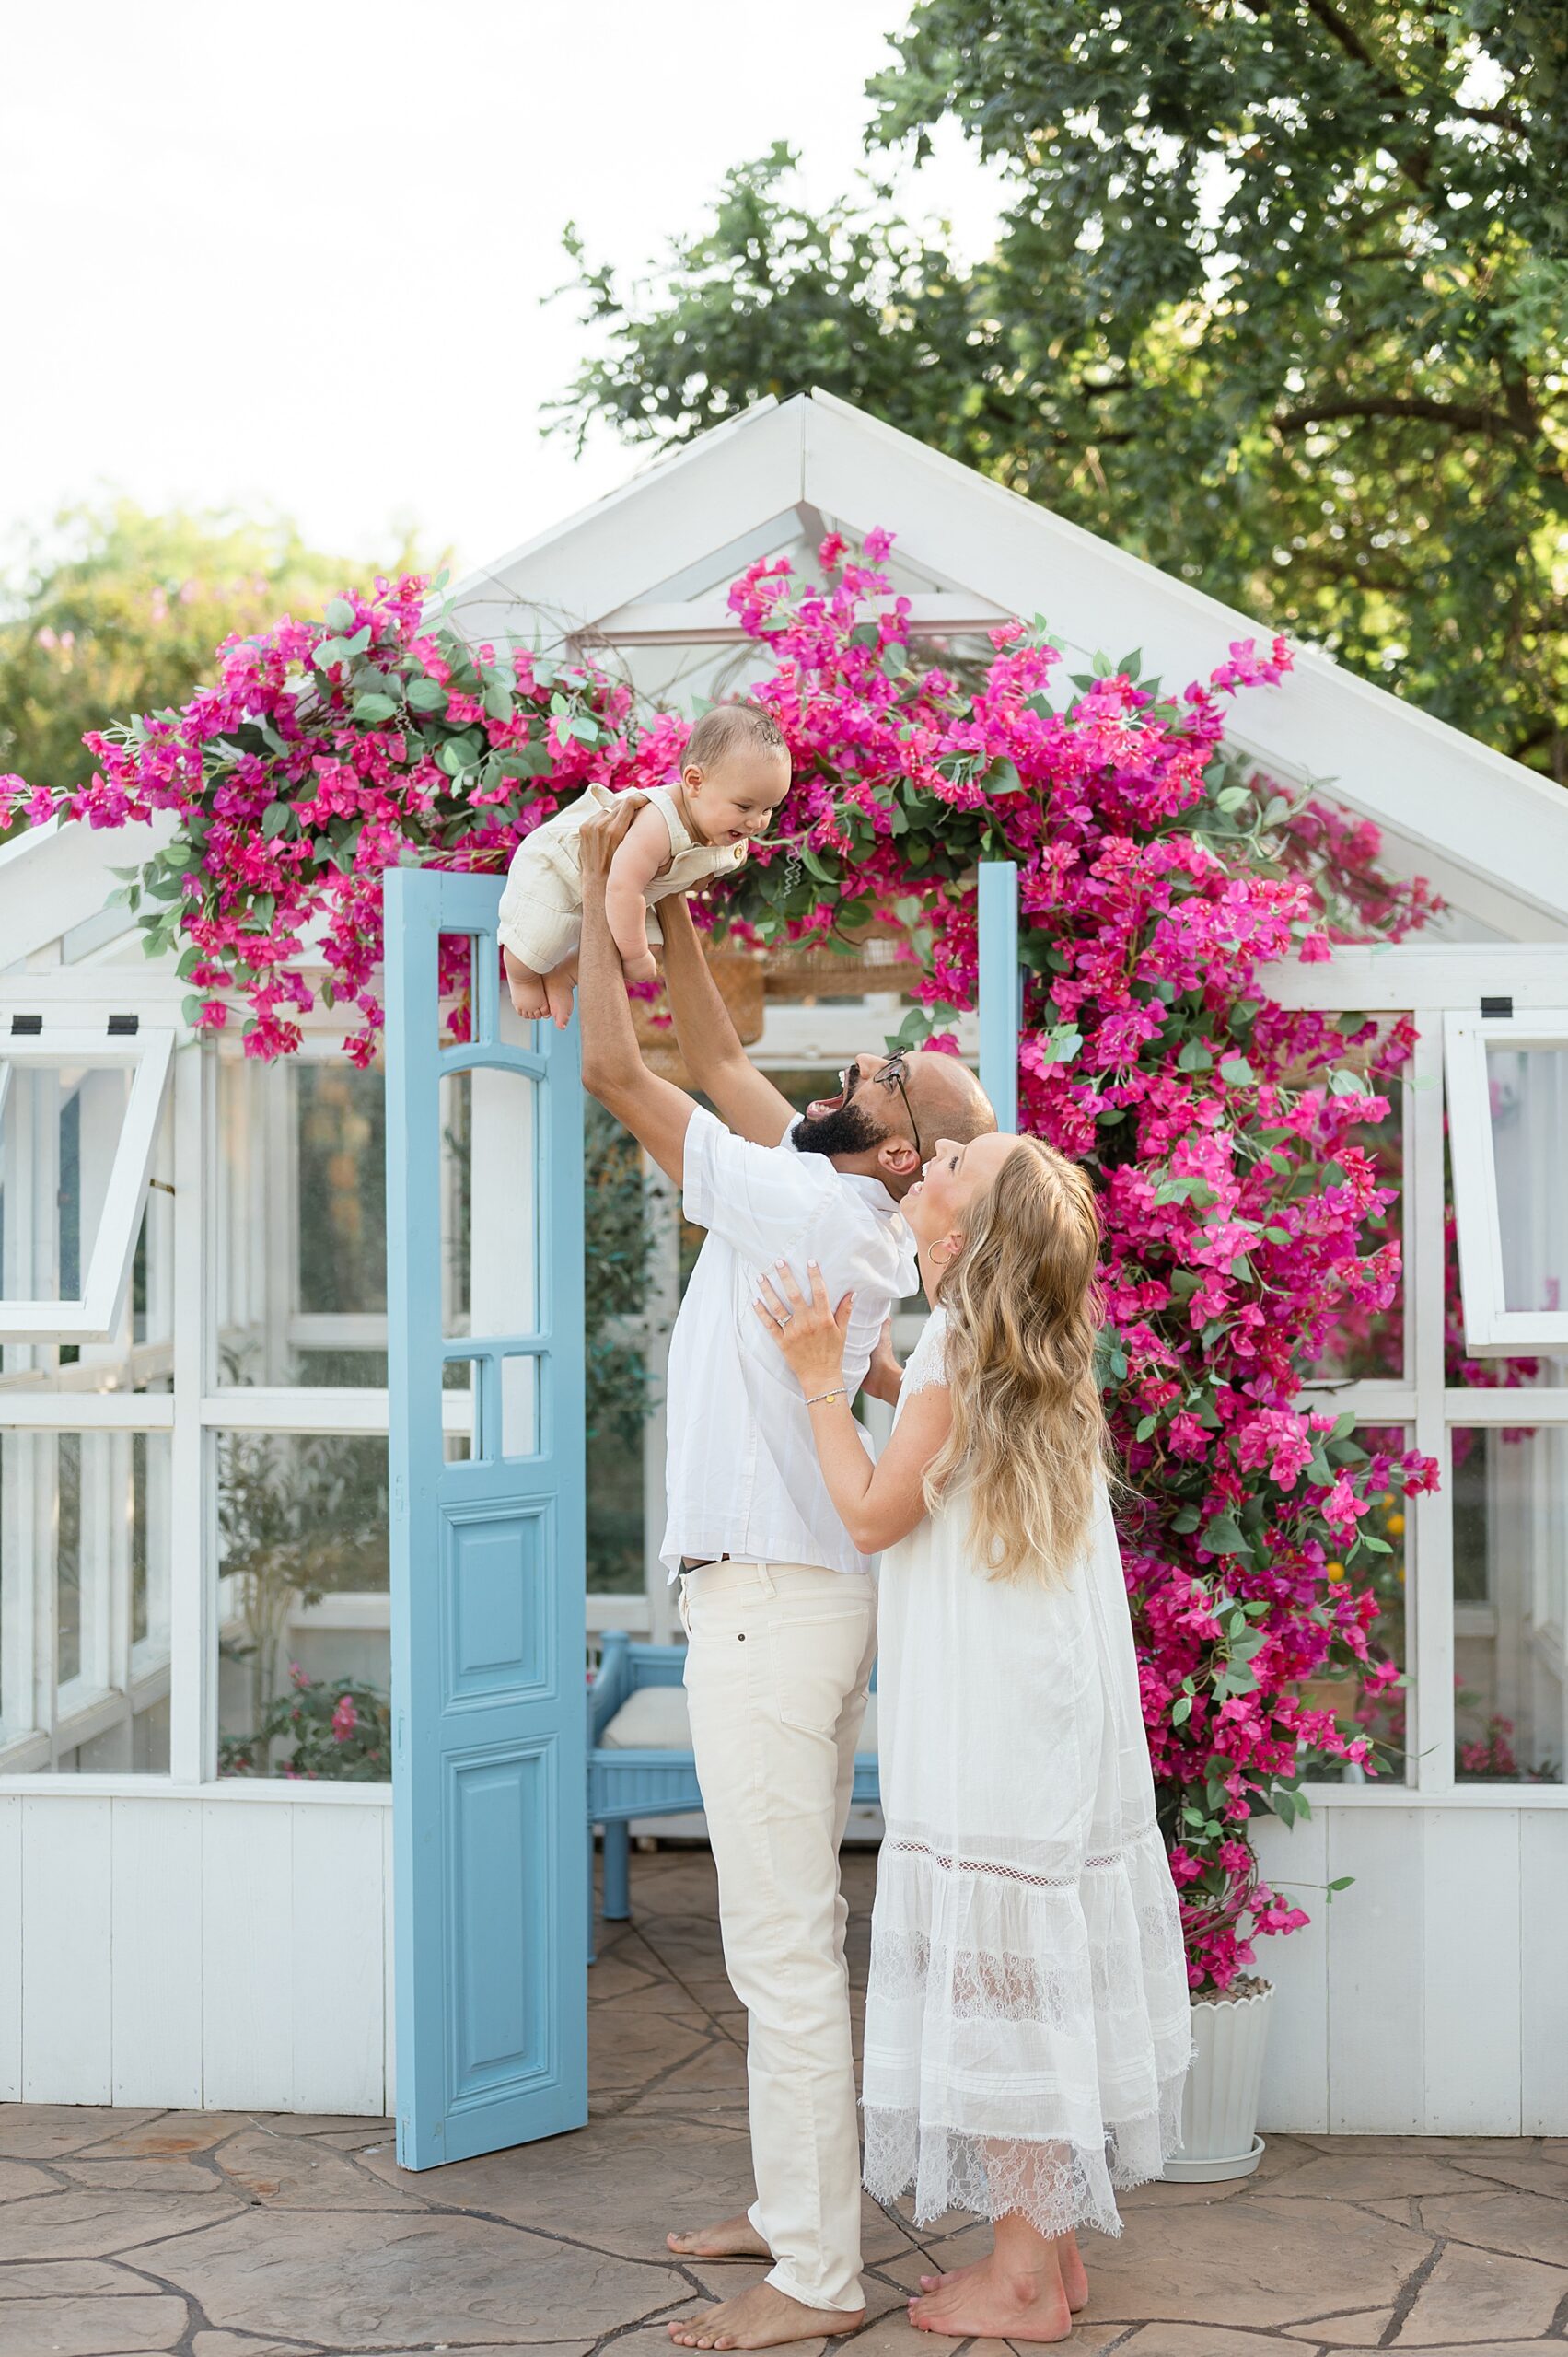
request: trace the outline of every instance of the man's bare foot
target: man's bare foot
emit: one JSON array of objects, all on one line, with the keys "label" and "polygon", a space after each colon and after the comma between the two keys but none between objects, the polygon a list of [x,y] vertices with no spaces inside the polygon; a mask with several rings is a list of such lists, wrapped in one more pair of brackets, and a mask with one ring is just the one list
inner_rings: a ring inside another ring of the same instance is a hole
[{"label": "man's bare foot", "polygon": [[1072,2331],[1072,2317],[1060,2270],[1053,2258],[1047,2271],[1036,2274],[1004,2269],[993,2256],[908,2305],[910,2320],[914,2328],[957,2339],[1002,2339],[1048,2342],[1065,2340]]},{"label": "man's bare foot", "polygon": [[743,2213],[708,2227],[667,2235],[667,2247],[676,2256],[703,2259],[765,2259],[772,2263],[773,2254],[763,2237],[757,2232],[747,2214]]},{"label": "man's bare foot", "polygon": [[855,2332],[865,2321],[865,2309],[849,2312],[809,2308],[763,2281],[738,2296],[690,2317],[669,2322],[670,2340],[681,2347],[709,2350],[749,2350]]},{"label": "man's bare foot", "polygon": [[[1086,2271],[1074,2235],[1070,2233],[1057,2241],[1055,2247],[1063,2288],[1071,2313],[1076,2315],[1087,2305],[1088,2284]],[[975,2275],[991,2264],[991,2255],[966,2267],[937,2275],[923,2273],[919,2278],[922,2292],[928,2294]]]}]

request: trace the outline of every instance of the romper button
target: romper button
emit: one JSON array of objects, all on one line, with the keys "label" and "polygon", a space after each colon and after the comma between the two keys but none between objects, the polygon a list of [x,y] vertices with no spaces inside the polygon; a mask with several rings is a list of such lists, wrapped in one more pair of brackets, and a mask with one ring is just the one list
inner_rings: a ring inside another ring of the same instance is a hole
[{"label": "romper button", "polygon": [[745,1632],[740,1632],[738,1638],[738,1642],[744,1643],[746,1641]]}]

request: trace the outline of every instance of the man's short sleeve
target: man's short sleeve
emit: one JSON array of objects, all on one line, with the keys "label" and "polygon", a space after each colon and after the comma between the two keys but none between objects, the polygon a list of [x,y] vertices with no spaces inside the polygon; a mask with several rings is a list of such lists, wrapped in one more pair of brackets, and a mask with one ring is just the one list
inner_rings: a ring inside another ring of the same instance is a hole
[{"label": "man's short sleeve", "polygon": [[763,1147],[737,1136],[706,1109],[694,1110],[685,1134],[683,1156],[683,1208],[687,1219],[722,1237],[746,1259],[758,1264],[786,1255],[821,1208],[830,1185],[830,1168],[819,1159],[775,1147]]}]

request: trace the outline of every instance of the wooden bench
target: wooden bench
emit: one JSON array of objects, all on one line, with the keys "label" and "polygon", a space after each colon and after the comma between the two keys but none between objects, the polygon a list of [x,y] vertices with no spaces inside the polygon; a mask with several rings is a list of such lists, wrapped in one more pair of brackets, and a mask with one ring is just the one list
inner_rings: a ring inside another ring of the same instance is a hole
[{"label": "wooden bench", "polygon": [[[588,1697],[587,1830],[590,1845],[596,1824],[603,1829],[603,1914],[608,1921],[630,1918],[629,1863],[631,1825],[634,1819],[699,1813],[703,1806],[691,1749],[683,1676],[685,1647],[632,1643],[624,1631],[610,1631],[604,1635],[599,1666]],[[876,1693],[872,1693],[856,1759],[853,1795],[855,1805],[879,1804]]]}]

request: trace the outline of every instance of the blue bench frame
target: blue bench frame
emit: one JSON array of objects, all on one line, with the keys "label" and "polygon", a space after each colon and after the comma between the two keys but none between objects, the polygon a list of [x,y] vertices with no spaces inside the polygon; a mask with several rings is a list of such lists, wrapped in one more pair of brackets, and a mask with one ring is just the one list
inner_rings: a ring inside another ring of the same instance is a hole
[{"label": "blue bench frame", "polygon": [[[633,1818],[701,1812],[703,1805],[691,1751],[606,1747],[601,1739],[613,1719],[637,1689],[683,1683],[684,1646],[632,1643],[623,1631],[610,1631],[603,1636],[599,1666],[588,1696],[587,1837],[590,1857],[595,1825],[604,1828],[603,1913],[608,1922],[631,1918],[629,1880],[630,1832]],[[853,1795],[855,1805],[880,1805],[878,1761],[874,1752],[856,1757]]]}]

